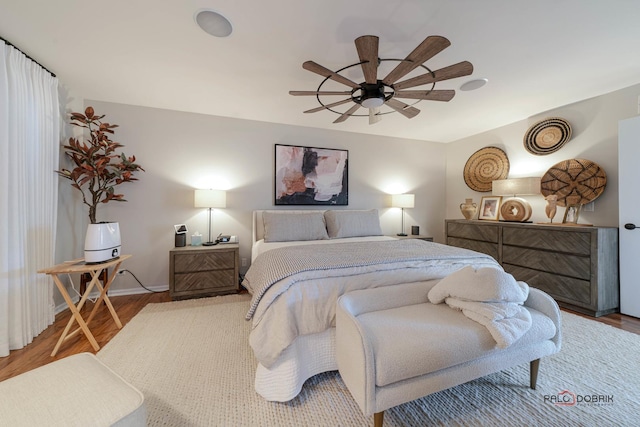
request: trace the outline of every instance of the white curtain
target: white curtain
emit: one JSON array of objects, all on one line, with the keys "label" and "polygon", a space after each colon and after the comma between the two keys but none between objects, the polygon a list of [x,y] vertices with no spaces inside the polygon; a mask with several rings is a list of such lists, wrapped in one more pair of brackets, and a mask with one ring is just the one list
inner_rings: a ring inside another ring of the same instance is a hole
[{"label": "white curtain", "polygon": [[8,356],[10,350],[23,348],[54,321],[53,284],[50,277],[36,272],[54,264],[54,251],[57,216],[57,180],[54,170],[59,169],[60,131],[60,115],[58,101],[58,80],[16,49],[0,40],[0,357]]}]

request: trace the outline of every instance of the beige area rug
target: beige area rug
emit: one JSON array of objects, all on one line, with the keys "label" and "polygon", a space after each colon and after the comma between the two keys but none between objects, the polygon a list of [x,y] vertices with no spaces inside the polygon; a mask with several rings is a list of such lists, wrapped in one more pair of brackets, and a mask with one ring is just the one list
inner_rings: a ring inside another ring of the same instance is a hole
[{"label": "beige area rug", "polygon": [[[372,417],[363,417],[336,371],[318,375],[307,381],[300,395],[288,403],[265,402],[254,390],[253,383],[256,363],[248,343],[250,324],[243,319],[249,305],[249,295],[235,295],[221,297],[148,305],[98,353],[98,357],[144,393],[148,412],[148,424],[154,426],[373,426]],[[563,348],[560,353],[542,360],[537,390],[528,389],[528,365],[507,370],[385,411],[385,426],[419,426],[442,425],[483,426],[637,426],[640,397],[640,336],[563,312]],[[557,405],[550,401],[551,396],[575,399],[575,405]]]}]

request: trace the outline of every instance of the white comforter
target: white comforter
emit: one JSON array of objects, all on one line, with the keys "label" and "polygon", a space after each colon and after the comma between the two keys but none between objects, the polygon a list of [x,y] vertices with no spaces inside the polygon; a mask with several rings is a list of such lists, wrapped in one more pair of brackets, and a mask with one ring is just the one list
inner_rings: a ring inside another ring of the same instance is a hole
[{"label": "white comforter", "polygon": [[532,321],[529,311],[523,307],[529,293],[529,286],[524,282],[515,280],[513,276],[500,269],[490,268],[476,268],[469,266],[461,269],[441,280],[429,291],[428,296],[430,302],[434,304],[445,303],[451,307],[461,311],[467,317],[485,326],[491,334],[499,348],[506,348],[518,340],[530,329]]},{"label": "white comforter", "polygon": [[[467,250],[413,239],[386,242],[360,243],[341,243],[334,245],[304,245],[293,248],[275,249],[258,256],[245,277],[254,296],[251,309],[247,316],[252,322],[250,344],[259,362],[269,369],[278,357],[298,336],[321,332],[335,325],[335,304],[339,296],[353,290],[426,280],[442,278],[468,265],[500,267],[496,261],[487,255]],[[390,254],[387,259],[381,258],[378,263],[373,253],[381,253],[379,245],[387,245],[391,251],[405,251],[406,257]],[[274,270],[274,264],[286,263],[286,273],[280,274]],[[257,283],[263,279],[271,283]],[[268,279],[280,276],[279,280]]]}]

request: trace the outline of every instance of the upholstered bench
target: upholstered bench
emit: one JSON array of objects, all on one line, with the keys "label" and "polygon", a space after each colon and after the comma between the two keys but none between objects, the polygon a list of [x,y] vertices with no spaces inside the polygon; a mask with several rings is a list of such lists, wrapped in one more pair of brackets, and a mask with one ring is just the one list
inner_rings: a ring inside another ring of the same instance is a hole
[{"label": "upholstered bench", "polygon": [[532,288],[524,305],[531,315],[533,325],[518,341],[503,350],[499,348],[486,328],[444,304],[432,305],[427,298],[428,291],[438,281],[427,281],[351,292],[340,297],[336,309],[336,333],[337,363],[343,380],[365,416],[374,415],[374,426],[382,426],[384,410],[451,387],[530,361],[530,387],[535,389],[540,358],[558,352],[561,344],[560,313],[556,302],[544,292]]},{"label": "upholstered bench", "polygon": [[92,353],[80,353],[51,363],[4,381],[0,383],[0,425],[7,426],[115,426],[122,427],[146,425],[146,413],[143,394],[98,360]]}]

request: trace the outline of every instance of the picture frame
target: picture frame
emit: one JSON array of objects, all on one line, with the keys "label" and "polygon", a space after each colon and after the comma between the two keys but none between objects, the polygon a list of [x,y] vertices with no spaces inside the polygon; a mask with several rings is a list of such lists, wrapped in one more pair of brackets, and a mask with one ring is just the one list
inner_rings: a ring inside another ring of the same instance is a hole
[{"label": "picture frame", "polygon": [[571,204],[566,206],[566,207],[563,219],[563,224],[574,224],[574,225],[578,223],[579,214],[581,209],[581,204]]},{"label": "picture frame", "polygon": [[502,198],[501,196],[485,196],[481,198],[480,209],[478,215],[478,220],[491,220],[496,221],[499,219],[500,209]]},{"label": "picture frame", "polygon": [[302,146],[275,144],[274,199],[274,205],[327,205],[344,206],[348,205],[348,150]]}]

